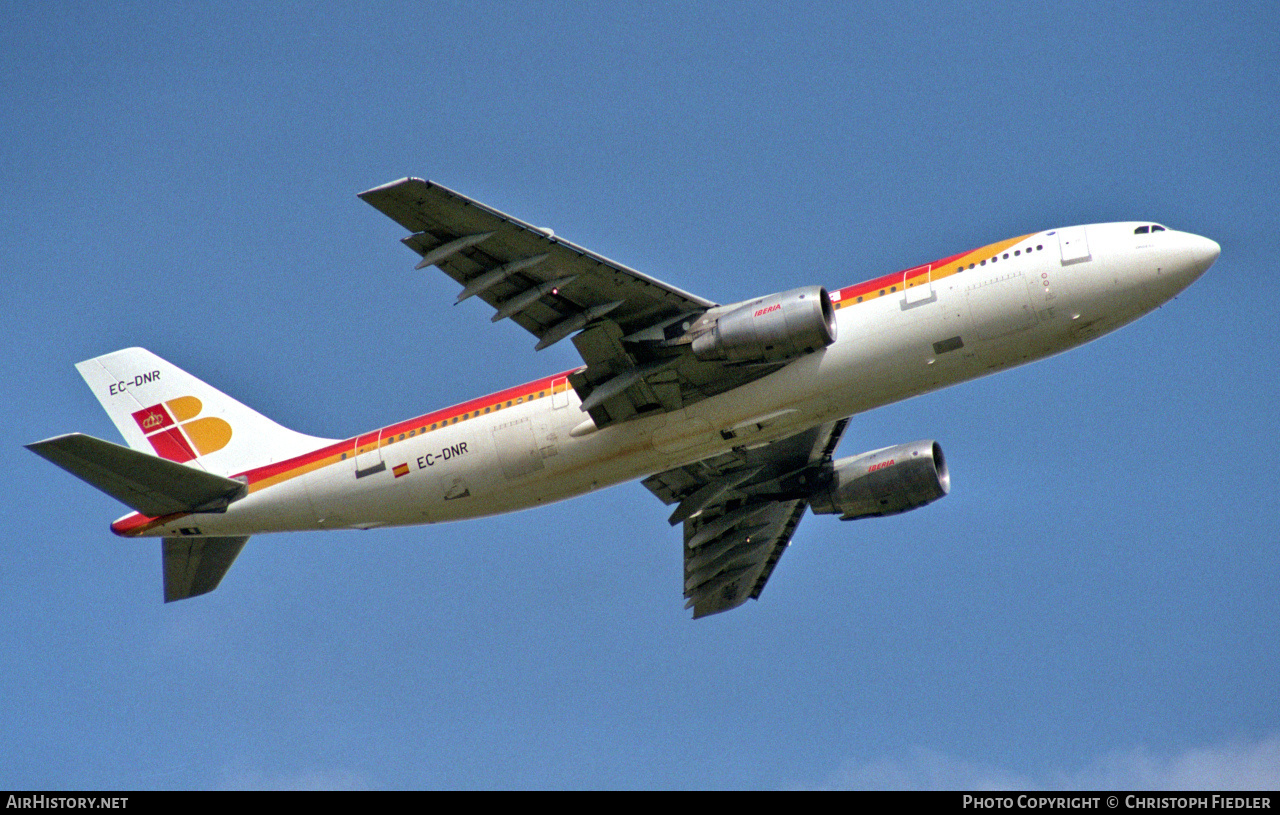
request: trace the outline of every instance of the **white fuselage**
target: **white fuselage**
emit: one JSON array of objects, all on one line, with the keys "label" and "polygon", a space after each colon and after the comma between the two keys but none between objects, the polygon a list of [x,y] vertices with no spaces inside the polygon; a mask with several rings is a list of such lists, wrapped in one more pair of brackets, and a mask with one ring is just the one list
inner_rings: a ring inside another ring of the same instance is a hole
[{"label": "white fuselage", "polygon": [[1205,238],[1171,230],[1136,233],[1141,221],[1076,227],[1028,235],[831,293],[837,307],[837,339],[831,346],[799,358],[770,375],[679,410],[625,421],[595,431],[563,374],[395,425],[248,473],[249,493],[221,513],[186,515],[134,527],[123,534],[155,536],[186,534],[227,536],[302,529],[361,528],[441,522],[501,513],[559,500],[703,459],[735,447],[763,444],[820,424],[1066,350],[1124,325],[1167,301],[1197,278],[1217,258],[1218,246]]}]

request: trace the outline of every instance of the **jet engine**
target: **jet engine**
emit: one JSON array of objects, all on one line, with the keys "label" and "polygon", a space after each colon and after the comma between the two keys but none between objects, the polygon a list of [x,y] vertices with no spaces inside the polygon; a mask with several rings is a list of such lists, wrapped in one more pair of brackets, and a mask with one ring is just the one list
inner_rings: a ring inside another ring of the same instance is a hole
[{"label": "jet engine", "polygon": [[716,318],[713,326],[693,339],[692,351],[699,359],[738,362],[782,362],[830,345],[836,339],[836,324],[834,310],[828,293],[823,287],[811,286],[775,294],[729,307]]},{"label": "jet engine", "polygon": [[812,511],[817,514],[841,514],[841,521],[897,514],[924,506],[946,495],[950,487],[949,475],[941,448],[935,441],[925,440],[884,448],[833,462],[828,484],[810,497]]}]

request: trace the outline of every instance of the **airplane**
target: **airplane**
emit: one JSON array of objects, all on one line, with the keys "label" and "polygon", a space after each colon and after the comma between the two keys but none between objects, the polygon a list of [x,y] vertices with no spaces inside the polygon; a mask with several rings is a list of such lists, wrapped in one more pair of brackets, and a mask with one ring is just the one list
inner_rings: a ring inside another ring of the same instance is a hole
[{"label": "airplane", "polygon": [[251,535],[272,532],[390,527],[464,520],[538,506],[637,478],[672,510],[669,523],[683,526],[684,595],[695,619],[728,610],[758,598],[806,511],[852,520],[913,511],[949,494],[951,476],[939,443],[923,439],[838,459],[832,457],[851,415],[1058,353],[1106,334],[1155,309],[1194,282],[1220,255],[1216,241],[1146,221],[1066,227],[1014,237],[836,290],[811,285],[727,305],[673,287],[432,182],[407,177],[358,194],[410,232],[401,241],[421,257],[416,268],[437,267],[462,286],[456,303],[475,298],[536,337],[536,351],[570,338],[584,365],[340,440],[314,437],[288,430],[147,350],[133,347],[81,362],[76,367],[129,446],[76,433],[34,442],[27,448],[134,509],[110,526],[120,537],[161,537],[165,602],[202,595],[216,588]]}]

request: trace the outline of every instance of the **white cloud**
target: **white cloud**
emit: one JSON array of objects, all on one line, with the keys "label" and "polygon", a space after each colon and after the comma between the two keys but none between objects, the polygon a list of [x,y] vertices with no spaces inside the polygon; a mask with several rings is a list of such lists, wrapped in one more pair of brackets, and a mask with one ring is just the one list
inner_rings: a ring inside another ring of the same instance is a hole
[{"label": "white cloud", "polygon": [[1253,741],[1238,740],[1161,756],[1143,748],[1113,752],[1090,761],[1083,768],[1055,771],[1043,777],[1028,776],[990,765],[975,763],[923,748],[914,748],[906,758],[885,758],[863,763],[847,761],[828,778],[824,787],[852,789],[952,789],[981,790],[1022,789],[1078,790],[1099,789],[1220,790],[1272,790],[1280,788],[1280,734]]},{"label": "white cloud", "polygon": [[1208,747],[1190,749],[1170,756],[1159,756],[1141,748],[1111,754],[1093,763],[1077,774],[1063,776],[1061,780],[1072,788],[1115,788],[1184,790],[1207,789],[1273,790],[1280,787],[1280,736],[1274,735],[1255,742],[1238,740]]},{"label": "white cloud", "polygon": [[841,789],[932,790],[958,789],[981,790],[1022,789],[1036,786],[1031,780],[996,768],[959,760],[939,752],[915,747],[905,759],[880,759],[866,763],[846,762],[828,780],[824,787]]}]

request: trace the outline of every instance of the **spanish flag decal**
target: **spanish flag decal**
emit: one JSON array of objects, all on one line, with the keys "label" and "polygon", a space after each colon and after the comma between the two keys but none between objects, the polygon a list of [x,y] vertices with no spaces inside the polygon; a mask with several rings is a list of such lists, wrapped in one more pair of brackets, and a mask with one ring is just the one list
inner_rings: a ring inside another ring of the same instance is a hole
[{"label": "spanish flag decal", "polygon": [[409,467],[407,463],[403,463],[393,468],[393,474],[396,479],[409,473]]}]

